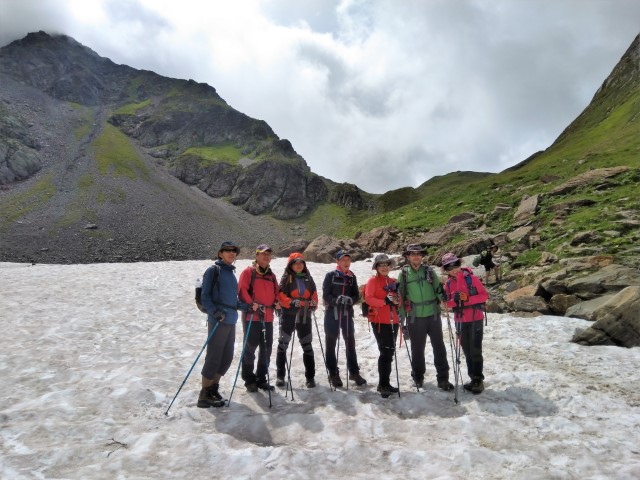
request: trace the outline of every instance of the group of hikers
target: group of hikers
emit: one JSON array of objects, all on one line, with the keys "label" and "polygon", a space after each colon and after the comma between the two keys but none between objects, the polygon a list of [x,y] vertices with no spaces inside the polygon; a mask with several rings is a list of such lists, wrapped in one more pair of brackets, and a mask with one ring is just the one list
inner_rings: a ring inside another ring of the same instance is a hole
[{"label": "group of hikers", "polygon": [[[449,325],[452,348],[463,351],[470,381],[462,386],[467,391],[479,395],[484,389],[482,343],[485,302],[489,296],[481,281],[452,253],[444,254],[441,263],[447,280],[442,282],[432,268],[424,264],[424,252],[419,244],[407,245],[402,256],[407,260],[396,280],[389,275],[396,262],[385,254],[376,255],[372,267],[375,273],[361,290],[351,268],[351,254],[344,249],[335,253],[336,268],[326,274],[322,285],[325,343],[323,354],[330,387],[335,389],[344,386],[338,366],[340,336],[344,339],[347,379],[360,387],[368,382],[361,375],[356,351],[354,305],[361,299],[379,350],[377,391],[385,398],[400,390],[390,382],[398,335],[410,343],[411,374],[416,388],[422,388],[426,371],[425,350],[428,336],[432,345],[437,387],[445,391],[455,390],[449,379],[449,365],[444,339],[440,305],[444,304],[446,312],[452,311],[455,325],[455,341]],[[301,347],[307,388],[314,388],[316,369],[312,339],[312,326],[319,301],[318,290],[301,253],[292,253],[288,258],[285,271],[279,280],[271,269],[272,248],[261,244],[255,250],[255,261],[236,277],[234,264],[241,249],[232,242],[223,242],[213,265],[206,270],[202,280],[201,303],[207,313],[209,337],[202,374],[202,386],[196,406],[203,408],[224,406],[225,401],[219,391],[219,381],[229,370],[234,355],[235,329],[241,311],[244,340],[241,357],[241,377],[248,392],[276,390],[269,380],[269,366],[272,352],[275,317],[280,317],[276,359],[276,387],[286,387],[290,367],[286,352],[295,332]]]}]

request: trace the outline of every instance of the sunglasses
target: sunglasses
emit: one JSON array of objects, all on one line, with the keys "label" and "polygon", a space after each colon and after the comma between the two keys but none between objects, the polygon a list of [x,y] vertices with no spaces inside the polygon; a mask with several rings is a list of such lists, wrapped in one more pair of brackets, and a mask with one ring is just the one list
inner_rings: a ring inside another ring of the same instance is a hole
[{"label": "sunglasses", "polygon": [[452,271],[453,269],[458,268],[458,265],[453,264],[449,264],[449,265],[444,266],[444,270],[448,272],[448,271]]},{"label": "sunglasses", "polygon": [[238,253],[238,251],[239,250],[235,249],[226,248],[221,250],[224,252],[231,252]]},{"label": "sunglasses", "polygon": [[392,264],[386,262],[384,263],[378,263],[377,267],[390,267],[391,265]]}]

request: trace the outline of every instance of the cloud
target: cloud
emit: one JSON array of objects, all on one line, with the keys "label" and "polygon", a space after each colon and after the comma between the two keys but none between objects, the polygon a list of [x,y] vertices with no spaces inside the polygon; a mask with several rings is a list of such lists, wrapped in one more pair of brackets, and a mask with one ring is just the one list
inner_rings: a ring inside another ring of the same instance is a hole
[{"label": "cloud", "polygon": [[349,181],[368,191],[379,193],[406,185],[416,186],[433,176],[458,170],[501,171],[549,145],[586,105],[637,34],[640,21],[640,1],[617,0],[614,7],[606,0],[566,0],[542,3],[537,0],[509,1],[379,0],[306,1],[250,0],[239,2],[213,2],[201,0],[57,1],[0,1],[3,12],[0,39],[4,44],[33,30],[62,31],[111,60],[178,78],[190,78],[213,85],[221,96],[240,111],[268,122],[281,138],[288,138],[314,171],[337,182]]}]

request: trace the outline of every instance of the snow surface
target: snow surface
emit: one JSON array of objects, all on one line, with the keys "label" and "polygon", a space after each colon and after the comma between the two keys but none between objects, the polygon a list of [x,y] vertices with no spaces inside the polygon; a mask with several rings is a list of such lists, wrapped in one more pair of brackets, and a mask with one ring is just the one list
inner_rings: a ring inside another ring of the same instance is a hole
[{"label": "snow surface", "polygon": [[[196,408],[202,356],[168,414],[164,414],[206,339],[205,317],[197,311],[193,299],[193,285],[210,261],[124,264],[56,265],[0,264],[0,314],[2,329],[0,357],[0,433],[1,439],[0,478],[146,479],[151,478],[276,478],[537,479],[640,479],[640,348],[584,347],[569,342],[575,329],[589,326],[587,321],[560,317],[515,318],[509,315],[490,315],[484,341],[486,390],[479,396],[461,392],[458,406],[453,402],[453,394],[436,389],[434,365],[428,365],[426,391],[418,393],[411,388],[409,363],[404,345],[398,356],[401,396],[383,399],[376,393],[378,348],[364,318],[358,317],[356,325],[359,360],[367,387],[329,390],[318,339],[314,338],[318,387],[306,390],[298,341],[293,354],[294,402],[281,389],[273,394],[270,409],[267,392],[248,394],[239,379],[230,407],[203,409]],[[221,383],[222,394],[230,396],[243,336],[238,325],[235,361]],[[362,285],[371,274],[370,262],[354,262],[353,269]],[[308,264],[317,284],[333,265]],[[278,276],[283,271],[286,259],[275,259],[272,264]],[[237,275],[249,263],[237,261]],[[322,333],[322,310],[316,316]],[[270,375],[275,376],[275,350]],[[344,355],[339,360],[344,372]]]}]

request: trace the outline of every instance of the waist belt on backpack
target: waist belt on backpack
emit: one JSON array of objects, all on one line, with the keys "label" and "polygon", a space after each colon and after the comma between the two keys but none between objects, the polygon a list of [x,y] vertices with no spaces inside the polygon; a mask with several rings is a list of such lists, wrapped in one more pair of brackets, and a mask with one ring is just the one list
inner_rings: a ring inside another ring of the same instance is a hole
[{"label": "waist belt on backpack", "polygon": [[415,307],[424,306],[431,304],[436,304],[439,302],[438,301],[434,299],[435,300],[431,300],[420,302],[411,302],[411,312],[409,317],[410,319],[410,323],[414,323],[416,316],[416,312]]}]

